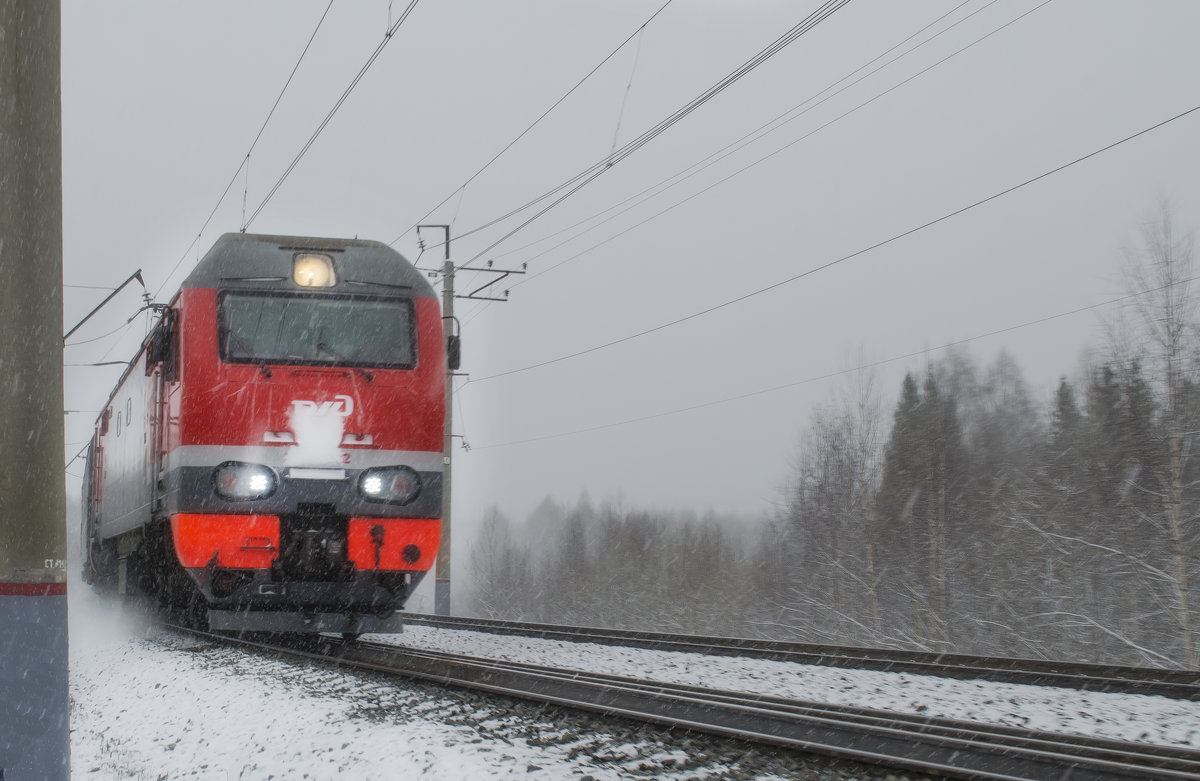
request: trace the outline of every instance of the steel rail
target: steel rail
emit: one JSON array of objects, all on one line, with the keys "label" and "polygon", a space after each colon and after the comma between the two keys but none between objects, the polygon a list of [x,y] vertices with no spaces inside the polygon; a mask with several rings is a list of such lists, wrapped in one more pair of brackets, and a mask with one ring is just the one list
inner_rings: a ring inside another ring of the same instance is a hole
[{"label": "steel rail", "polygon": [[1075,663],[1008,657],[992,657],[813,644],[544,624],[405,613],[405,623],[460,630],[667,651],[743,657],[841,668],[922,674],[945,678],[1036,685],[1092,691],[1149,695],[1200,701],[1200,671]]},{"label": "steel rail", "polygon": [[1200,778],[1200,752],[1150,744],[1141,744],[804,702],[475,657],[399,647],[380,643],[356,643],[328,637],[298,639],[240,639],[172,627],[207,638],[348,667],[370,670],[611,715],[869,763],[958,778],[1007,780],[1082,777],[1099,781]]},{"label": "steel rail", "polygon": [[1133,755],[1140,757],[1139,772],[1149,765],[1192,773],[1200,772],[1200,752],[1147,743],[1135,743],[1084,735],[1069,735],[977,722],[932,717],[790,699],[776,696],[725,691],[703,687],[499,660],[396,646],[390,644],[363,642],[357,648],[389,657],[398,651],[406,657],[466,664],[504,671],[518,671],[552,680],[592,683],[598,686],[618,686],[659,696],[665,694],[690,698],[707,706],[715,703],[758,708],[772,708],[782,712],[887,728],[901,727],[925,734],[996,745],[1007,751],[1018,745],[1072,756],[1098,758],[1121,762]]}]

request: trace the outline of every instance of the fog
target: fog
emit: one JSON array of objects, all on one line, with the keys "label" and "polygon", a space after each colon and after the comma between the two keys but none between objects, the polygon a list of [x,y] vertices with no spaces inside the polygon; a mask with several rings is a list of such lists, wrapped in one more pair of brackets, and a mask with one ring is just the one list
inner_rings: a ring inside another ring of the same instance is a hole
[{"label": "fog", "polygon": [[[450,224],[455,262],[527,270],[488,291],[511,290],[508,302],[458,301],[465,355],[456,401],[455,511],[467,524],[494,504],[521,518],[548,495],[571,504],[583,493],[636,505],[756,516],[778,505],[809,415],[836,393],[838,373],[883,360],[878,379],[889,411],[906,370],[921,372],[946,343],[964,340],[983,362],[1005,347],[1021,365],[1034,398],[1048,404],[1060,374],[1075,372],[1086,349],[1103,349],[1108,306],[983,336],[1118,298],[1123,250],[1166,199],[1184,229],[1200,214],[1194,114],[954,217],[738,303],[720,305],[904,234],[1191,109],[1197,99],[1192,36],[1200,10],[1191,2],[853,2],[495,249],[483,251],[537,211],[470,233],[566,180],[635,138],[747,61],[817,7],[817,2],[672,3],[634,36],[661,1],[419,4],[278,190],[272,190],[401,12],[389,3],[334,4],[256,144],[255,138],[324,11],[326,2],[91,3],[69,0],[63,8],[63,75],[66,325],[72,325],[118,282],[141,267],[154,300],[165,300],[220,233],[247,227],[251,232],[380,238],[429,269],[442,262],[434,231],[423,252],[410,225]],[[88,364],[126,360],[147,331],[139,290],[128,289],[72,340],[67,353],[67,456],[76,455],[121,368]],[[799,106],[795,118],[644,203],[632,198]],[[487,170],[470,178],[628,37],[629,42]],[[467,293],[493,278],[461,272],[456,287]]]}]

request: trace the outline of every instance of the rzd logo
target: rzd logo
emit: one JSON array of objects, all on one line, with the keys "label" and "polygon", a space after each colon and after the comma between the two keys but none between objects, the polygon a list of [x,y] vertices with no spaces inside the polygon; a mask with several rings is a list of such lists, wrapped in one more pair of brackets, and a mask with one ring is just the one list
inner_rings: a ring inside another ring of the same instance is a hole
[{"label": "rzd logo", "polygon": [[353,399],[347,395],[336,395],[333,400],[319,403],[308,400],[293,400],[291,403],[297,412],[304,410],[309,410],[318,415],[334,414],[344,418],[349,416],[353,413],[354,407]]}]

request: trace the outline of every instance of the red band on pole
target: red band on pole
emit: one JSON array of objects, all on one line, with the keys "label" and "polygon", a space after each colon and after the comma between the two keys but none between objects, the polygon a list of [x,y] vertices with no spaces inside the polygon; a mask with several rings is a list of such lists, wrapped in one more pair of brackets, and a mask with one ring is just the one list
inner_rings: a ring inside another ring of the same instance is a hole
[{"label": "red band on pole", "polygon": [[0,596],[62,596],[67,594],[67,583],[0,583]]}]

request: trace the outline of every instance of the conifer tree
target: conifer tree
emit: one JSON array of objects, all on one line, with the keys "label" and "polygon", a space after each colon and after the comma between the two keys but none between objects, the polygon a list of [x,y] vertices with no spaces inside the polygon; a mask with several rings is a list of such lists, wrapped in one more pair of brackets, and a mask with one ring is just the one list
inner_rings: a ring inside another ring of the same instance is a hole
[{"label": "conifer tree", "polygon": [[887,607],[894,620],[905,615],[907,622],[900,632],[915,641],[923,641],[927,636],[924,613],[929,597],[923,563],[929,544],[928,480],[929,474],[927,432],[928,415],[915,378],[909,372],[902,382],[900,397],[893,418],[893,427],[885,453],[883,472],[878,500],[882,546],[886,556],[883,568],[894,587]]}]

